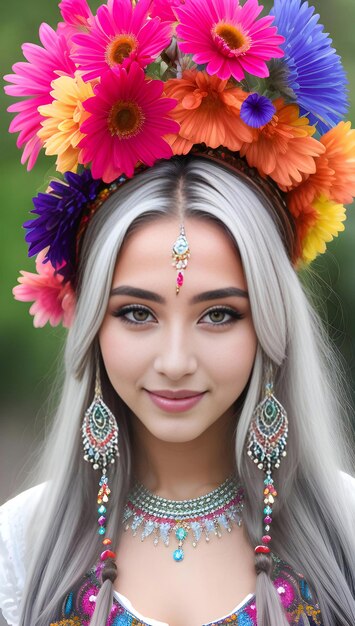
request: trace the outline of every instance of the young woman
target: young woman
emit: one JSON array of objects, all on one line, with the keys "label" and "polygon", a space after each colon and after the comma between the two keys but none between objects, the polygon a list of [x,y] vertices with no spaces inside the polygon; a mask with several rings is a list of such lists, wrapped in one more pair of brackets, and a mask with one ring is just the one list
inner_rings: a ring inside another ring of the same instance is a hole
[{"label": "young woman", "polygon": [[[35,488],[19,503],[5,505],[11,555],[17,544],[34,547],[25,592],[16,582],[16,569],[23,565],[9,560],[5,569],[14,585],[5,605],[18,614],[20,597],[24,599],[23,624],[72,623],[60,613],[64,598],[98,558],[99,538],[95,541],[97,521],[95,502],[96,474],[82,458],[81,421],[94,393],[96,354],[100,353],[100,374],[103,396],[119,425],[119,458],[110,477],[111,499],[108,506],[108,533],[117,548],[115,589],[133,603],[123,605],[145,625],[143,614],[170,625],[219,623],[221,616],[234,614],[237,605],[242,614],[256,602],[265,624],[287,624],[271,579],[275,568],[279,594],[296,623],[307,615],[310,624],[351,624],[354,614],[355,549],[351,524],[354,514],[355,486],[339,471],[346,467],[347,447],[343,439],[334,364],[319,324],[303,292],[267,199],[260,200],[241,179],[206,159],[180,159],[160,164],[128,183],[104,204],[91,222],[83,245],[76,319],[67,339],[65,389],[45,458],[47,485]],[[184,562],[178,565],[172,557],[173,549],[146,539],[123,532],[122,515],[130,487],[137,480],[153,493],[169,500],[191,500],[218,488],[232,474],[245,490],[241,527],[193,547],[186,544]],[[255,570],[253,546],[259,543],[263,518],[262,473],[248,458],[246,442],[254,409],[265,394],[267,366],[273,365],[277,397],[287,411],[289,425],[288,452],[277,473],[278,504],[274,511],[272,534],[274,554],[293,567],[293,576],[267,555],[257,554]],[[175,276],[170,263],[171,248],[183,222],[191,253],[180,294],[175,293]],[[92,624],[103,624],[111,607],[110,579],[99,591],[91,589],[100,616]],[[322,619],[306,591],[301,609],[296,583],[303,574],[322,607]],[[90,603],[83,591],[82,604],[73,602],[73,612],[85,609],[90,616]],[[35,515],[29,524],[27,504]],[[194,394],[196,401],[176,399]]]},{"label": "young woman", "polygon": [[[89,170],[65,175],[65,182],[52,181],[49,191],[35,199],[36,219],[26,224],[31,253],[41,252],[37,261],[38,277],[24,274],[14,294],[20,299],[37,299],[33,309],[39,326],[47,318],[70,325],[65,354],[65,377],[60,405],[38,469],[38,485],[5,504],[0,511],[0,605],[8,624],[27,626],[116,625],[189,626],[230,624],[268,626],[352,626],[355,622],[355,487],[350,425],[341,404],[340,376],[323,328],[304,291],[296,270],[322,243],[336,233],[330,225],[325,233],[321,209],[327,207],[327,222],[343,221],[339,200],[353,189],[352,152],[343,147],[353,132],[341,123],[324,135],[324,142],[311,138],[306,117],[299,117],[297,106],[255,97],[263,112],[272,103],[271,118],[258,128],[245,122],[237,101],[243,96],[228,83],[219,90],[239,114],[226,107],[223,118],[210,117],[210,142],[224,120],[241,138],[240,152],[193,141],[188,150],[185,121],[178,114],[180,134],[173,139],[190,153],[152,164],[142,142],[140,164],[130,173],[129,154],[125,163],[128,175],[115,176],[125,155],[113,147],[102,171],[99,122],[94,120],[101,96],[110,99],[117,83],[124,89],[130,78],[141,79],[138,63],[103,73],[84,109],[92,114],[79,126],[84,135],[78,160],[85,165],[85,140],[96,127],[97,155],[91,155],[93,179]],[[127,151],[151,119],[137,96],[127,92],[108,110],[107,127]],[[84,35],[73,35],[77,47],[120,18],[116,10],[128,7],[112,1],[94,17],[88,15]],[[180,105],[195,111],[203,86],[179,100],[178,93],[192,77],[189,73],[168,82]],[[221,10],[222,4],[188,0],[175,8],[181,26],[189,10]],[[264,49],[277,58],[280,41],[273,30]],[[163,110],[167,104],[165,95],[161,103],[163,133],[175,132]],[[269,170],[269,179],[252,161],[258,149]],[[163,27],[162,17],[151,12],[144,28]],[[235,17],[242,21],[257,3],[248,1]],[[229,12],[218,33],[228,45],[225,29],[234,16]],[[204,70],[195,69],[197,81],[209,81]],[[265,145],[278,157],[271,167]],[[140,88],[151,89],[156,79],[147,78]],[[141,0],[133,11],[136,18],[145,3]],[[286,135],[295,131],[284,154]],[[78,48],[72,57],[80,67]],[[112,37],[105,53],[112,53]],[[177,27],[178,37],[188,35]]]}]

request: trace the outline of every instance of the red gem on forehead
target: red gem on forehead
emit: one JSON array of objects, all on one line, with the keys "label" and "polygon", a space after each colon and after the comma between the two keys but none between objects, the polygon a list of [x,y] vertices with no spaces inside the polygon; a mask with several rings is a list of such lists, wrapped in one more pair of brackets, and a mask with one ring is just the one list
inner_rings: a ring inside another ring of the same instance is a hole
[{"label": "red gem on forehead", "polygon": [[182,273],[180,271],[177,276],[177,284],[180,288],[182,286],[184,281],[184,277]]}]

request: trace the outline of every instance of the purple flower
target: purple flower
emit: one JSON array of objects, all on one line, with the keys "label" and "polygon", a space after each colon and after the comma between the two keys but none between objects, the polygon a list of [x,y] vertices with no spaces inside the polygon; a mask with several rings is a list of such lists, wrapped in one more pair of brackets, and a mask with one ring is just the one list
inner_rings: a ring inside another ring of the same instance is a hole
[{"label": "purple flower", "polygon": [[45,257],[45,262],[49,261],[55,269],[59,268],[65,260],[65,266],[57,270],[63,275],[65,280],[69,280],[72,276],[75,265],[76,249],[76,237],[85,206],[96,198],[102,181],[93,179],[90,170],[86,169],[81,175],[70,172],[66,172],[64,176],[66,182],[50,181],[50,193],[40,193],[33,200],[35,209],[31,211],[39,216],[35,219],[25,222],[23,226],[27,231],[25,238],[29,246],[28,256],[32,256],[49,247]]},{"label": "purple flower", "polygon": [[259,128],[270,122],[276,110],[272,102],[267,97],[254,93],[249,95],[243,103],[240,112],[241,119],[249,126],[255,128]]},{"label": "purple flower", "polygon": [[337,124],[346,114],[348,106],[347,91],[347,79],[340,57],[332,46],[332,41],[324,30],[324,26],[318,23],[319,15],[314,13],[314,7],[300,0],[275,0],[275,5],[271,12],[275,17],[274,23],[279,33],[285,37],[285,41],[281,46],[286,54],[283,60],[274,62],[286,68],[286,79],[285,90],[292,88],[295,100],[300,107],[302,113],[308,116],[311,124],[316,124],[319,131],[324,133]]}]

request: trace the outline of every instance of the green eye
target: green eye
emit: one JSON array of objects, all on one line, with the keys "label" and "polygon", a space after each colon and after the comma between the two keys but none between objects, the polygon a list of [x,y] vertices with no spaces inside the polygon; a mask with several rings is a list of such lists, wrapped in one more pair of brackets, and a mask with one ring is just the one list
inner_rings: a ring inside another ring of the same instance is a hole
[{"label": "green eye", "polygon": [[209,313],[210,318],[213,322],[220,323],[224,321],[226,314],[226,312],[222,310],[216,310]]},{"label": "green eye", "polygon": [[143,324],[146,322],[153,322],[155,318],[154,317],[150,310],[142,306],[136,305],[128,305],[130,306],[125,306],[114,313],[114,316],[119,318],[125,323],[135,325]]},{"label": "green eye", "polygon": [[146,321],[149,315],[149,313],[147,310],[143,309],[142,309],[131,310],[131,314],[134,320],[141,322]]},{"label": "green eye", "polygon": [[240,313],[236,310],[232,308],[224,307],[217,307],[206,312],[201,319],[202,323],[206,323],[212,326],[225,326],[231,324],[237,320],[243,319],[244,315]]}]

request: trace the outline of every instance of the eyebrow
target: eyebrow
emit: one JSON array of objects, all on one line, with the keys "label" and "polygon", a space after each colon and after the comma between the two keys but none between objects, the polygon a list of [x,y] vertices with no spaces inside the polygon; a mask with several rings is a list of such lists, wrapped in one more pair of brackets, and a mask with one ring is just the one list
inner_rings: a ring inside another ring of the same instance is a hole
[{"label": "eyebrow", "polygon": [[248,298],[248,292],[239,288],[235,287],[229,287],[213,290],[207,291],[196,295],[191,298],[190,303],[193,304],[216,299],[223,299],[227,297],[239,297]]},{"label": "eyebrow", "polygon": [[[248,298],[248,292],[236,287],[227,287],[203,292],[194,296],[190,299],[189,304],[194,304],[206,301],[231,297],[239,297]],[[110,293],[110,296],[126,295],[155,302],[162,304],[166,304],[166,300],[160,295],[154,292],[144,289],[127,285],[123,285],[118,287],[113,288]]]}]

